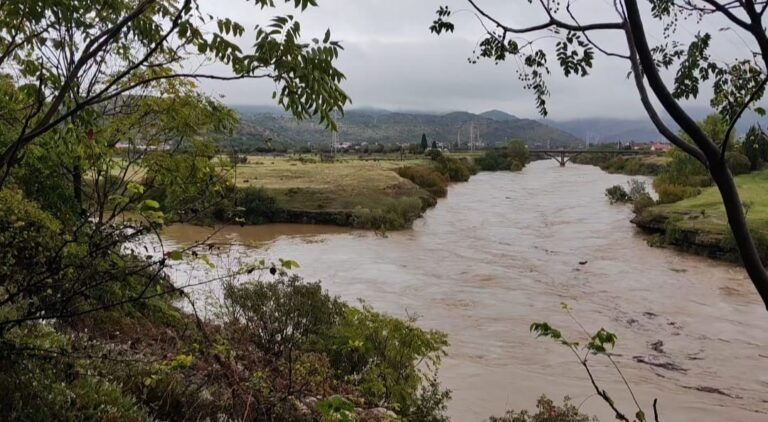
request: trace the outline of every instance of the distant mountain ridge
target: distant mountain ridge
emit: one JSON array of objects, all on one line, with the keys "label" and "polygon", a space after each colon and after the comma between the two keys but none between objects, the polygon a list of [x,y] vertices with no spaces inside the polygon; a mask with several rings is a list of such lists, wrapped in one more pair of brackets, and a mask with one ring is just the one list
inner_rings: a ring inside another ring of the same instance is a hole
[{"label": "distant mountain ridge", "polygon": [[[591,143],[604,143],[622,141],[652,142],[656,141],[667,142],[652,123],[649,118],[644,117],[635,119],[593,118],[586,118],[560,121],[546,119],[538,120],[543,123],[570,133]],[[748,110],[744,115],[736,127],[737,135],[741,136],[747,132],[750,126],[761,122],[765,123],[765,119]],[[713,114],[713,110],[707,107],[694,106],[685,108],[696,121],[703,120],[708,114]],[[665,123],[674,131],[679,131],[678,126],[669,118],[664,118]]]},{"label": "distant mountain ridge", "polygon": [[[460,111],[441,114],[406,112],[397,112],[375,109],[348,110],[338,121],[340,127],[339,138],[341,143],[395,144],[420,142],[422,133],[426,134],[430,142],[434,140],[441,144],[454,146],[459,142],[465,147],[469,142],[471,132],[483,145],[490,146],[504,145],[513,139],[522,139],[532,145],[545,145],[548,141],[552,147],[583,144],[583,140],[567,132],[535,120],[519,118],[496,109],[479,114]],[[331,134],[324,126],[308,121],[298,122],[280,109],[258,106],[233,106],[241,115],[241,124],[235,135],[237,144],[270,142],[291,145],[323,144],[330,142]]]}]

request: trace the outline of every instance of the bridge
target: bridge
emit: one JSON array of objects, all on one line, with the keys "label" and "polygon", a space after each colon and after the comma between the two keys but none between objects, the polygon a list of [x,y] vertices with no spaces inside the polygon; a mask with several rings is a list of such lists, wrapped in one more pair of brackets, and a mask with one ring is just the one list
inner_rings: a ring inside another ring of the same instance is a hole
[{"label": "bridge", "polygon": [[658,152],[647,150],[628,150],[612,149],[608,150],[590,149],[529,149],[529,153],[534,154],[541,154],[553,159],[559,163],[561,167],[565,167],[566,163],[578,156],[584,154],[604,154],[627,155],[653,155],[658,153]]}]

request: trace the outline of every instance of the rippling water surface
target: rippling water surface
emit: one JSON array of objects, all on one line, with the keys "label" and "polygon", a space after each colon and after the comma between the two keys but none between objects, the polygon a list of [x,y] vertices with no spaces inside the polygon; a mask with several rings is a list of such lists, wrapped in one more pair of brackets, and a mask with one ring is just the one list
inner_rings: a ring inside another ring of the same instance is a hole
[{"label": "rippling water surface", "polygon": [[[591,331],[604,327],[618,333],[617,359],[648,415],[653,398],[658,398],[661,420],[722,421],[768,421],[768,315],[739,267],[647,246],[644,238],[628,221],[632,212],[626,207],[609,205],[603,194],[606,187],[629,180],[626,176],[608,175],[593,167],[571,165],[561,169],[552,161],[534,162],[521,173],[482,173],[450,188],[448,198],[442,200],[409,230],[383,236],[333,227],[278,225],[225,229],[216,236],[241,245],[234,250],[241,257],[292,258],[302,263],[298,272],[309,279],[320,279],[330,292],[350,301],[361,297],[378,309],[399,316],[411,311],[422,315],[421,326],[446,330],[452,343],[439,377],[454,393],[449,412],[455,421],[477,421],[510,408],[532,408],[542,392],[555,399],[569,394],[584,411],[600,416],[601,420],[614,420],[609,410],[594,394],[584,372],[569,351],[547,340],[534,338],[528,329],[532,321],[546,320],[576,336],[580,329],[560,310],[560,302],[569,302],[579,320]],[[619,377],[600,358],[593,362],[598,380],[630,415],[635,413]],[[204,237],[208,229],[178,226],[165,233],[166,242],[183,244]]]}]

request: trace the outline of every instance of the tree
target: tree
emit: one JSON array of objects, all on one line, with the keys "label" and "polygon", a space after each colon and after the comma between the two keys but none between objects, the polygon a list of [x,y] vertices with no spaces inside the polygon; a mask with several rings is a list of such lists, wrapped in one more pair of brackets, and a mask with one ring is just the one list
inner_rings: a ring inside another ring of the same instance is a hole
[{"label": "tree", "polygon": [[421,143],[421,151],[423,152],[427,150],[429,146],[426,134],[422,134]]},{"label": "tree", "polygon": [[750,167],[752,171],[757,170],[761,167],[763,162],[768,158],[768,137],[757,125],[753,125],[748,131],[741,146],[742,148],[742,152],[750,161]]},{"label": "tree", "polygon": [[438,146],[436,141],[434,139],[432,142],[432,149],[438,149]]},{"label": "tree", "polygon": [[[0,7],[0,64],[4,69],[6,86],[0,99],[8,112],[3,118],[8,124],[0,144],[0,188],[4,185],[11,169],[21,161],[27,148],[35,141],[66,124],[73,124],[87,128],[94,125],[92,109],[129,95],[154,95],[180,89],[196,80],[207,79],[226,80],[264,78],[273,80],[277,87],[273,95],[279,104],[298,118],[318,116],[320,120],[335,129],[332,113],[341,111],[348,98],[338,85],[344,76],[333,64],[341,47],[327,31],[321,39],[306,44],[301,40],[299,23],[290,15],[274,17],[269,25],[253,27],[254,41],[245,41],[246,28],[229,17],[214,17],[201,10],[197,0],[49,0],[1,2]],[[207,74],[198,70],[214,62],[224,65],[229,71],[222,74]],[[302,10],[315,4],[314,0],[287,1]],[[276,7],[271,0],[257,0],[254,4],[262,9]],[[244,52],[237,41],[253,45],[252,49]],[[194,57],[199,66],[191,69],[190,59]],[[75,165],[75,177],[82,176]]]},{"label": "tree", "polygon": [[[520,64],[519,76],[526,88],[533,91],[537,108],[543,116],[547,116],[547,101],[550,95],[546,79],[550,73],[548,53],[541,44],[544,39],[554,39],[554,57],[565,76],[587,76],[592,68],[596,53],[627,61],[642,105],[657,129],[666,139],[707,168],[721,195],[731,229],[745,269],[764,303],[768,308],[768,272],[763,264],[748,226],[739,193],[726,161],[726,152],[732,143],[731,134],[745,111],[751,109],[762,115],[766,111],[754,104],[764,97],[768,76],[768,38],[763,23],[768,2],[752,0],[732,2],[713,0],[650,0],[650,17],[642,14],[637,0],[624,0],[605,5],[607,13],[615,16],[607,21],[589,22],[580,18],[572,0],[528,2],[541,8],[544,16],[541,22],[522,27],[507,24],[481,7],[476,0],[467,0],[486,33],[471,61],[489,59],[498,63],[514,57]],[[729,123],[721,138],[710,138],[685,109],[682,100],[698,98],[703,84],[708,84],[713,94],[709,103]],[[748,53],[729,62],[711,56],[709,49],[714,37],[721,37],[727,32],[735,33],[747,46]],[[678,30],[677,22],[686,19],[713,21],[726,30],[713,33],[702,31],[690,36]],[[453,32],[452,11],[446,6],[438,9],[436,18],[430,28],[435,33]],[[690,144],[674,133],[661,118],[655,104],[659,104],[690,139]],[[615,51],[602,47],[600,34],[621,36],[625,51]],[[659,21],[660,34],[647,34],[646,23],[648,19]],[[649,40],[666,40],[659,45],[650,45]],[[676,69],[671,80],[664,76],[672,69]],[[596,6],[591,5],[586,9],[594,16]]]},{"label": "tree", "polygon": [[[199,9],[195,0],[94,0],[0,2],[0,62],[7,72],[0,76],[0,107],[4,110],[0,125],[0,199],[6,212],[0,214],[0,248],[4,252],[0,273],[3,282],[0,303],[0,343],[13,343],[10,332],[45,320],[65,324],[73,318],[182,291],[185,287],[171,284],[163,274],[168,262],[182,258],[185,249],[138,254],[128,244],[170,223],[203,220],[222,209],[235,210],[236,189],[230,172],[232,163],[215,151],[212,135],[232,131],[237,119],[235,112],[197,91],[196,79],[270,78],[279,86],[273,97],[297,118],[315,117],[333,128],[332,111],[340,111],[348,99],[338,84],[344,76],[333,66],[341,47],[326,34],[322,41],[301,42],[298,23],[291,17],[275,17],[268,27],[256,27],[254,50],[245,52],[233,42],[245,34],[245,28],[230,19],[210,17]],[[229,75],[203,74],[186,68],[193,56],[204,62],[216,61],[229,66]],[[311,0],[289,2],[302,9],[314,4]],[[257,0],[263,10],[274,6],[273,2]]]},{"label": "tree", "polygon": [[509,159],[515,166],[515,164],[521,168],[525,166],[530,160],[530,156],[528,148],[524,142],[520,140],[514,140],[509,143],[508,148],[508,153]]}]

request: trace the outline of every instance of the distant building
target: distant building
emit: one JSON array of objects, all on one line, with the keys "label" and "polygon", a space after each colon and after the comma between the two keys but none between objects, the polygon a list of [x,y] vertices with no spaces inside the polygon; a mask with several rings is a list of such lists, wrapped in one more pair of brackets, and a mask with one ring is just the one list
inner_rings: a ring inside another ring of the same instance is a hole
[{"label": "distant building", "polygon": [[651,143],[650,146],[650,150],[652,151],[665,152],[671,150],[673,147],[673,145],[669,143],[662,143],[658,142],[656,143]]}]

